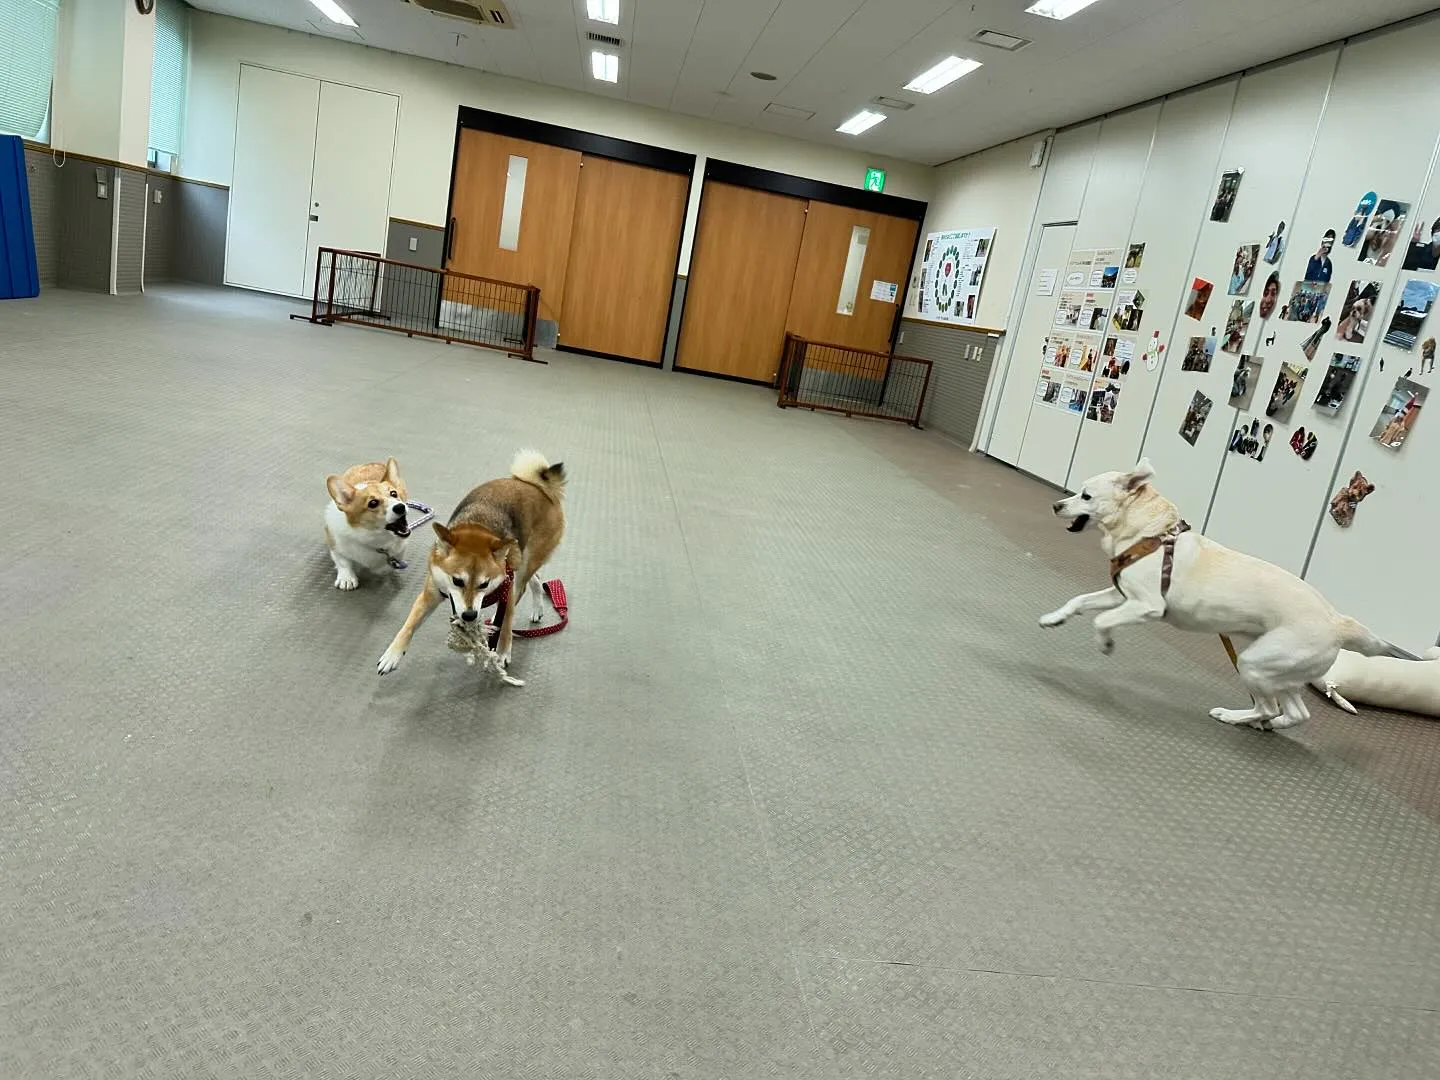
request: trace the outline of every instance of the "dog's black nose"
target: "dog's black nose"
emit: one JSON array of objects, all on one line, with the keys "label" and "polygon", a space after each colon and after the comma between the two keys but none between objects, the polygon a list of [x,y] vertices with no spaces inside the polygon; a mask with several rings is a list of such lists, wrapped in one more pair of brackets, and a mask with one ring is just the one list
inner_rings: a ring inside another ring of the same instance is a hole
[{"label": "dog's black nose", "polygon": [[1063,500],[1061,501],[1057,501],[1052,504],[1052,511],[1058,514],[1061,510],[1063,506]]},{"label": "dog's black nose", "polygon": [[476,620],[478,616],[478,612],[473,610],[467,610],[462,613],[462,619],[467,622],[472,622]]},{"label": "dog's black nose", "polygon": [[405,504],[397,504],[394,508],[394,513],[399,517],[405,517],[407,510]]}]

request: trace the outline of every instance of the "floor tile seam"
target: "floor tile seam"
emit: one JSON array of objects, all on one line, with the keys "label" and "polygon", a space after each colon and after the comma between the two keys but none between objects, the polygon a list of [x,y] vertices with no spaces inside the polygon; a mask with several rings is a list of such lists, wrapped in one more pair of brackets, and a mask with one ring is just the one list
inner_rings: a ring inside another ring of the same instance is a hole
[{"label": "floor tile seam", "polygon": [[1356,1001],[1304,995],[1231,990],[1215,987],[1116,979],[1107,979],[1078,975],[1069,975],[1056,971],[1023,971],[1000,968],[960,966],[889,960],[824,953],[811,953],[817,959],[947,974],[991,975],[1012,978],[1045,980],[1050,982],[1160,991],[1175,991],[1261,1001],[1285,1001],[1353,1009],[1381,1009],[1427,1015],[1440,1015],[1440,1006],[1411,1005],[1393,1002]]}]

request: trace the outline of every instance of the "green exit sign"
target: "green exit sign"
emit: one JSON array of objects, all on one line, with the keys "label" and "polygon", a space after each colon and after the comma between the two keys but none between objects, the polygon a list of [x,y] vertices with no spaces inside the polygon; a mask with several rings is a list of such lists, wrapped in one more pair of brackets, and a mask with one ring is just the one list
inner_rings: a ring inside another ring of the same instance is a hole
[{"label": "green exit sign", "polygon": [[864,186],[865,190],[875,192],[883,192],[886,179],[886,174],[884,170],[875,168],[868,168],[865,175]]}]

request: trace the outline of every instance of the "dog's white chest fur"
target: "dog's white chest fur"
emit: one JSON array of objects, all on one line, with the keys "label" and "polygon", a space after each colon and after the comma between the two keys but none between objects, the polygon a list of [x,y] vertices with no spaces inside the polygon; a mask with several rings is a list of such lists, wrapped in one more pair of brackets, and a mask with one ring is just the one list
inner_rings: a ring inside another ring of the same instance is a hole
[{"label": "dog's white chest fur", "polygon": [[343,511],[332,501],[325,506],[325,523],[337,554],[363,567],[377,570],[388,565],[389,557],[399,558],[404,549],[404,539],[382,528],[357,528],[351,525]]}]

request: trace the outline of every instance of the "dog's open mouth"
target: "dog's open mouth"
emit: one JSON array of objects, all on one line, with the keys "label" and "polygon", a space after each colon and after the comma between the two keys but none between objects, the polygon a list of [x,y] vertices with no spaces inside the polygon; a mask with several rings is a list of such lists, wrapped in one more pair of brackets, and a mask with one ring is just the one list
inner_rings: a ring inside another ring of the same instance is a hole
[{"label": "dog's open mouth", "polygon": [[410,537],[411,530],[408,524],[405,520],[399,520],[388,523],[385,527],[387,531],[389,531],[402,538]]},{"label": "dog's open mouth", "polygon": [[1072,520],[1067,529],[1068,532],[1077,533],[1083,530],[1087,525],[1090,519],[1090,514],[1084,514]]}]

